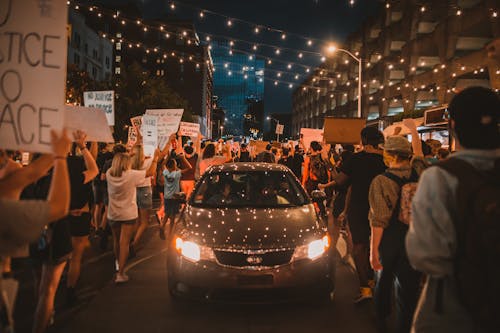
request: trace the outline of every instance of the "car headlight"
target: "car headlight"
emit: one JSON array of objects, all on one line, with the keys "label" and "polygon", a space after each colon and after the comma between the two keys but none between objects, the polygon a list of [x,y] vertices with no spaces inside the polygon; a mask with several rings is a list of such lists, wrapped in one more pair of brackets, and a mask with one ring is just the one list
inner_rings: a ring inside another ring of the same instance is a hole
[{"label": "car headlight", "polygon": [[297,260],[307,258],[313,260],[318,258],[324,254],[328,249],[330,245],[330,240],[328,235],[326,235],[321,239],[312,241],[309,244],[297,247],[295,250],[292,260]]},{"label": "car headlight", "polygon": [[175,246],[177,251],[184,257],[190,260],[190,261],[197,262],[201,260],[215,260],[215,256],[212,249],[208,247],[199,245],[194,242],[190,241],[186,241],[179,237],[177,237],[175,241]]}]

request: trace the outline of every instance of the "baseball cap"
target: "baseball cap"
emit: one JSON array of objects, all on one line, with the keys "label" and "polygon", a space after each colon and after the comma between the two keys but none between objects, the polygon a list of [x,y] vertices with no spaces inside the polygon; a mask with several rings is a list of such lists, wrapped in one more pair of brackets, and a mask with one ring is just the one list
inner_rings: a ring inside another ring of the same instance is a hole
[{"label": "baseball cap", "polygon": [[381,148],[389,152],[400,153],[407,155],[411,155],[412,153],[411,145],[410,143],[405,137],[401,136],[390,136],[386,138],[385,143],[380,145]]}]

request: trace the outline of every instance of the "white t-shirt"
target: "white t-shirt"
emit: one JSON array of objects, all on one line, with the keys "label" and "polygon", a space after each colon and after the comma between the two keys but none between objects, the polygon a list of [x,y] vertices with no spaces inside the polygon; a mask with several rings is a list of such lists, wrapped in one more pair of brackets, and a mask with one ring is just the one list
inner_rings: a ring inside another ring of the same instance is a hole
[{"label": "white t-shirt", "polygon": [[[150,167],[153,161],[153,158],[149,158],[145,159],[142,166],[140,170],[147,171]],[[143,181],[138,187],[150,187],[151,185],[151,178],[153,177],[145,177]]]},{"label": "white t-shirt", "polygon": [[136,188],[144,181],[146,174],[146,170],[128,170],[123,172],[121,177],[114,177],[110,175],[110,169],[106,173],[106,177],[108,188],[109,203],[107,216],[109,220],[120,221],[125,221],[135,219],[138,217],[138,212],[136,200]]},{"label": "white t-shirt", "polygon": [[225,156],[213,156],[215,157],[204,159],[203,159],[199,162],[200,176],[203,175],[203,174],[207,168],[213,165],[221,165],[225,163],[227,159],[227,157]]}]

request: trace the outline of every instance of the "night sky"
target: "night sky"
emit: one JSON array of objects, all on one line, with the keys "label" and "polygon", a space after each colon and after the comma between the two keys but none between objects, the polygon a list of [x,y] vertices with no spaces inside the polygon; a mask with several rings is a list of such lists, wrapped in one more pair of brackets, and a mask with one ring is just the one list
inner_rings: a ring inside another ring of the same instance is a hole
[{"label": "night sky", "polygon": [[[279,47],[284,47],[307,51],[322,52],[326,43],[330,41],[341,43],[352,32],[356,31],[367,17],[375,14],[381,5],[381,0],[356,0],[352,7],[347,0],[193,0],[174,1],[176,7],[173,12],[170,8],[170,1],[162,0],[143,0],[135,2],[142,4],[146,18],[156,18],[166,14],[185,19],[193,19],[201,38],[206,36],[202,33],[216,34],[239,39],[270,44]],[[253,32],[253,27],[242,23],[235,22],[232,28],[228,28],[223,17],[208,14],[200,21],[199,16],[199,10],[195,10],[191,6],[205,9],[237,19],[240,19],[313,38],[324,40],[323,46],[318,41],[310,47],[306,46],[307,40],[288,35],[285,41],[280,40],[280,34],[271,32],[261,33],[256,36]],[[265,96],[264,100],[266,113],[291,113],[291,94],[293,90],[283,83],[276,87],[272,81],[266,81]],[[320,56],[316,55],[305,56],[302,60],[297,58],[297,52],[288,52],[284,51],[277,57],[271,50],[262,48],[259,54],[312,66],[320,64]],[[301,75],[299,82],[306,76],[303,68],[294,67],[291,71]],[[285,64],[273,64],[268,68],[278,70],[287,70]],[[266,77],[275,77],[276,72],[266,71]],[[293,81],[293,79],[282,78],[287,81]],[[237,47],[243,49],[244,43]],[[250,51],[250,44],[246,47]]]}]

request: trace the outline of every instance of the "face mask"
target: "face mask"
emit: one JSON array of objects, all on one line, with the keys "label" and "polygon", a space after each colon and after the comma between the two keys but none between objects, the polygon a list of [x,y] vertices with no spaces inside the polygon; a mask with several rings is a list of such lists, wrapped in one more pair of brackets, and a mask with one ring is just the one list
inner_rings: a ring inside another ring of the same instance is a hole
[{"label": "face mask", "polygon": [[385,165],[389,167],[390,165],[396,161],[396,157],[389,154],[385,151],[383,153],[383,160]]}]

